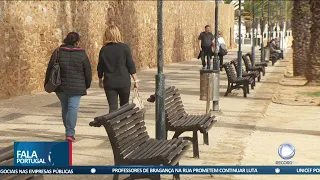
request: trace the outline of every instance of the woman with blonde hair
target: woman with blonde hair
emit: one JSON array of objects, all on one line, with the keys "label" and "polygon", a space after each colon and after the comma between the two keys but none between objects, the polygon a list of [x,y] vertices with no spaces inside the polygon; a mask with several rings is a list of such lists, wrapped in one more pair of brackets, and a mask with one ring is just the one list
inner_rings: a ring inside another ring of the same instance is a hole
[{"label": "woman with blonde hair", "polygon": [[97,69],[98,73],[99,81],[99,87],[104,88],[107,98],[109,106],[109,113],[118,109],[118,96],[120,100],[120,106],[122,106],[129,102],[131,83],[130,75],[134,81],[134,87],[138,89],[138,81],[136,73],[136,69],[134,61],[133,61],[130,47],[126,44],[122,42],[122,38],[119,30],[116,26],[112,25],[106,28],[104,36],[104,45],[101,49],[99,55],[99,60]]}]

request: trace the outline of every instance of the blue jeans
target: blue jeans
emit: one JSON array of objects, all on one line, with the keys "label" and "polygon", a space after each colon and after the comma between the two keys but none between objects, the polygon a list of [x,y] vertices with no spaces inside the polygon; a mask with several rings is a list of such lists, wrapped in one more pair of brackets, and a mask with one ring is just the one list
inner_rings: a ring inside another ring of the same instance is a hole
[{"label": "blue jeans", "polygon": [[64,127],[65,125],[66,136],[74,136],[75,132],[75,128],[77,120],[78,110],[79,105],[80,103],[81,95],[72,95],[60,93],[56,93],[56,94],[59,99],[61,103],[62,111],[62,116]]}]

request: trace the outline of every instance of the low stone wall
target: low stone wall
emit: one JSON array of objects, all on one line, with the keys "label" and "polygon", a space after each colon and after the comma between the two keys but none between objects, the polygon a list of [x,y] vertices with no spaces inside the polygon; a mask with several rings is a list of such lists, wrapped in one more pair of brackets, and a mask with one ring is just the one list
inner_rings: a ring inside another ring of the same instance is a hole
[{"label": "low stone wall", "polygon": [[[130,45],[133,52],[133,57],[138,68],[151,68],[156,66],[157,54],[157,1],[125,1],[121,0],[117,1],[8,1],[0,1],[0,43],[0,62],[1,66],[0,71],[0,99],[12,97],[36,92],[43,91],[43,82],[47,64],[53,51],[62,41],[68,32],[73,31],[79,32],[81,36],[80,46],[85,48],[92,64],[93,75],[96,80],[96,67],[98,59],[98,55],[103,42],[103,34],[107,23],[113,18],[114,24],[119,27],[126,43]],[[165,63],[182,61],[190,59],[198,55],[198,42],[197,37],[206,24],[210,24],[214,32],[214,2],[196,1],[164,1],[163,11],[164,19],[163,25],[164,35],[164,59]],[[230,38],[230,27],[233,32],[233,6],[229,5],[221,4],[219,15],[219,25],[228,46],[229,38],[233,39],[233,33]]]}]

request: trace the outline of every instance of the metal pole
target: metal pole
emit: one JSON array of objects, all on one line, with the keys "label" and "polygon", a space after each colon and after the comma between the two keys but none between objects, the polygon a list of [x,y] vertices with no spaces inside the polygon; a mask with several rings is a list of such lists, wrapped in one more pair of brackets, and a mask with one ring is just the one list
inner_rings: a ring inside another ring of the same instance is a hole
[{"label": "metal pole", "polygon": [[163,16],[162,12],[163,0],[158,0],[157,3],[157,41],[158,45],[157,58],[157,62],[158,72],[156,76],[155,75],[156,81],[156,139],[160,140],[164,140],[167,139],[166,127],[165,116],[165,77],[163,73],[163,25]]},{"label": "metal pole", "polygon": [[270,42],[270,0],[268,0],[268,42]]},{"label": "metal pole", "polygon": [[262,13],[261,17],[262,16],[260,24],[261,28],[260,26],[262,38],[260,39],[262,39],[261,46],[261,56],[260,61],[263,62],[265,60],[264,55],[264,0],[262,0]]},{"label": "metal pole", "polygon": [[[217,95],[219,94],[219,72],[220,73],[219,69],[219,64],[218,47],[219,47],[218,40],[218,6],[218,0],[215,0],[215,44],[214,61],[214,72],[212,72],[217,74],[217,77],[215,76],[213,79],[213,87],[212,85],[213,91],[213,95]],[[219,109],[219,99],[216,99],[215,96],[212,97],[214,97],[213,102],[213,111],[218,111]]]},{"label": "metal pole", "polygon": [[239,35],[238,50],[238,66],[237,77],[242,77],[242,58],[241,43],[241,0],[239,0],[239,23],[238,21],[239,25]]},{"label": "metal pole", "polygon": [[255,63],[255,7],[254,0],[252,0],[252,45],[251,49],[252,59],[253,60],[252,64],[254,67]]}]

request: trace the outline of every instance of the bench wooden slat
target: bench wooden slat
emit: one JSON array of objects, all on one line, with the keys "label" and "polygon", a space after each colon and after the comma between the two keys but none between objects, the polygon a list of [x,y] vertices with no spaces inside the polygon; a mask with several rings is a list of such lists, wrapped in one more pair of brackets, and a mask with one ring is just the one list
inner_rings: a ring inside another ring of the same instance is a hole
[{"label": "bench wooden slat", "polygon": [[[147,133],[144,129],[139,129],[139,130],[135,132],[131,135],[127,136],[127,138],[126,139],[119,142],[118,143],[118,144],[120,151],[121,152],[125,150],[127,146],[130,146],[135,143],[141,139],[144,139],[145,137],[149,137]],[[123,144],[125,143],[124,142],[126,142],[128,143]],[[126,141],[131,141],[129,142]]]},{"label": "bench wooden slat", "polygon": [[158,140],[152,140],[154,141],[150,141],[147,145],[142,148],[137,149],[140,151],[136,151],[129,155],[128,158],[132,159],[136,159],[144,153],[150,149],[150,147],[151,147],[158,142],[156,141]]},{"label": "bench wooden slat", "polygon": [[144,159],[148,158],[148,155],[153,154],[154,154],[154,153],[157,149],[159,145],[160,144],[164,142],[162,141],[155,141],[155,143],[150,146],[149,147],[145,152],[136,157],[138,159]]},{"label": "bench wooden slat", "polygon": [[119,146],[120,150],[126,146],[130,145],[130,142],[133,143],[136,137],[138,139],[136,140],[143,138],[143,136],[148,136],[147,132],[145,131],[142,130],[144,129],[141,129],[137,131],[132,134],[125,139],[121,141],[119,141],[117,142]]},{"label": "bench wooden slat", "polygon": [[107,121],[106,123],[113,125],[118,123],[122,120],[124,120],[129,116],[131,116],[139,111],[139,108],[135,108],[133,109],[128,111],[123,113],[124,114],[120,114],[119,116],[114,117],[114,118]]},{"label": "bench wooden slat", "polygon": [[126,119],[127,120],[121,121],[123,122],[127,122],[124,125],[115,130],[114,131],[116,136],[118,136],[129,129],[130,129],[134,126],[142,122],[143,121],[143,117],[139,116],[141,117],[136,117],[135,119],[132,115],[131,117]]},{"label": "bench wooden slat", "polygon": [[183,105],[180,105],[171,111],[170,112],[166,111],[166,116],[167,118],[177,115],[175,114],[179,111],[185,112],[184,107],[183,109]]},{"label": "bench wooden slat", "polygon": [[158,156],[164,152],[167,148],[170,142],[169,139],[168,141],[164,141],[164,143],[160,145],[160,146],[157,151],[154,152],[154,155],[155,157]]},{"label": "bench wooden slat", "polygon": [[96,121],[101,121],[102,119],[106,120],[113,119],[115,117],[119,116],[120,114],[124,114],[123,113],[128,111],[129,110],[133,109],[136,106],[133,104],[127,104],[123,106],[117,110],[112,113],[107,114],[102,116],[96,117],[93,119]]},{"label": "bench wooden slat", "polygon": [[130,154],[136,150],[136,149],[140,148],[145,144],[146,144],[149,139],[150,141],[150,137],[148,136],[143,136],[143,138],[137,141],[135,139],[135,143],[134,143],[126,149],[121,152],[121,155],[124,157],[128,156]]},{"label": "bench wooden slat", "polygon": [[181,109],[176,112],[177,113],[172,114],[168,114],[168,116],[166,117],[168,121],[168,123],[172,124],[173,123],[177,121],[177,120],[181,118],[185,115],[185,111]]},{"label": "bench wooden slat", "polygon": [[[116,124],[113,124],[113,128],[116,129],[117,129],[124,125],[128,123],[127,119],[129,118],[125,119],[121,121]],[[144,113],[141,111],[139,111],[139,112],[129,117],[133,118],[131,119],[136,119],[138,117],[142,117],[140,116]]]},{"label": "bench wooden slat", "polygon": [[172,96],[171,97],[169,96],[170,97],[165,100],[165,104],[167,107],[169,103],[175,99],[179,98],[181,96],[179,95],[181,94],[177,93]]},{"label": "bench wooden slat", "polygon": [[128,130],[116,137],[118,140],[119,141],[121,141],[122,140],[136,131],[142,129],[145,131],[146,130],[145,123],[144,121],[138,124],[132,128]]}]

